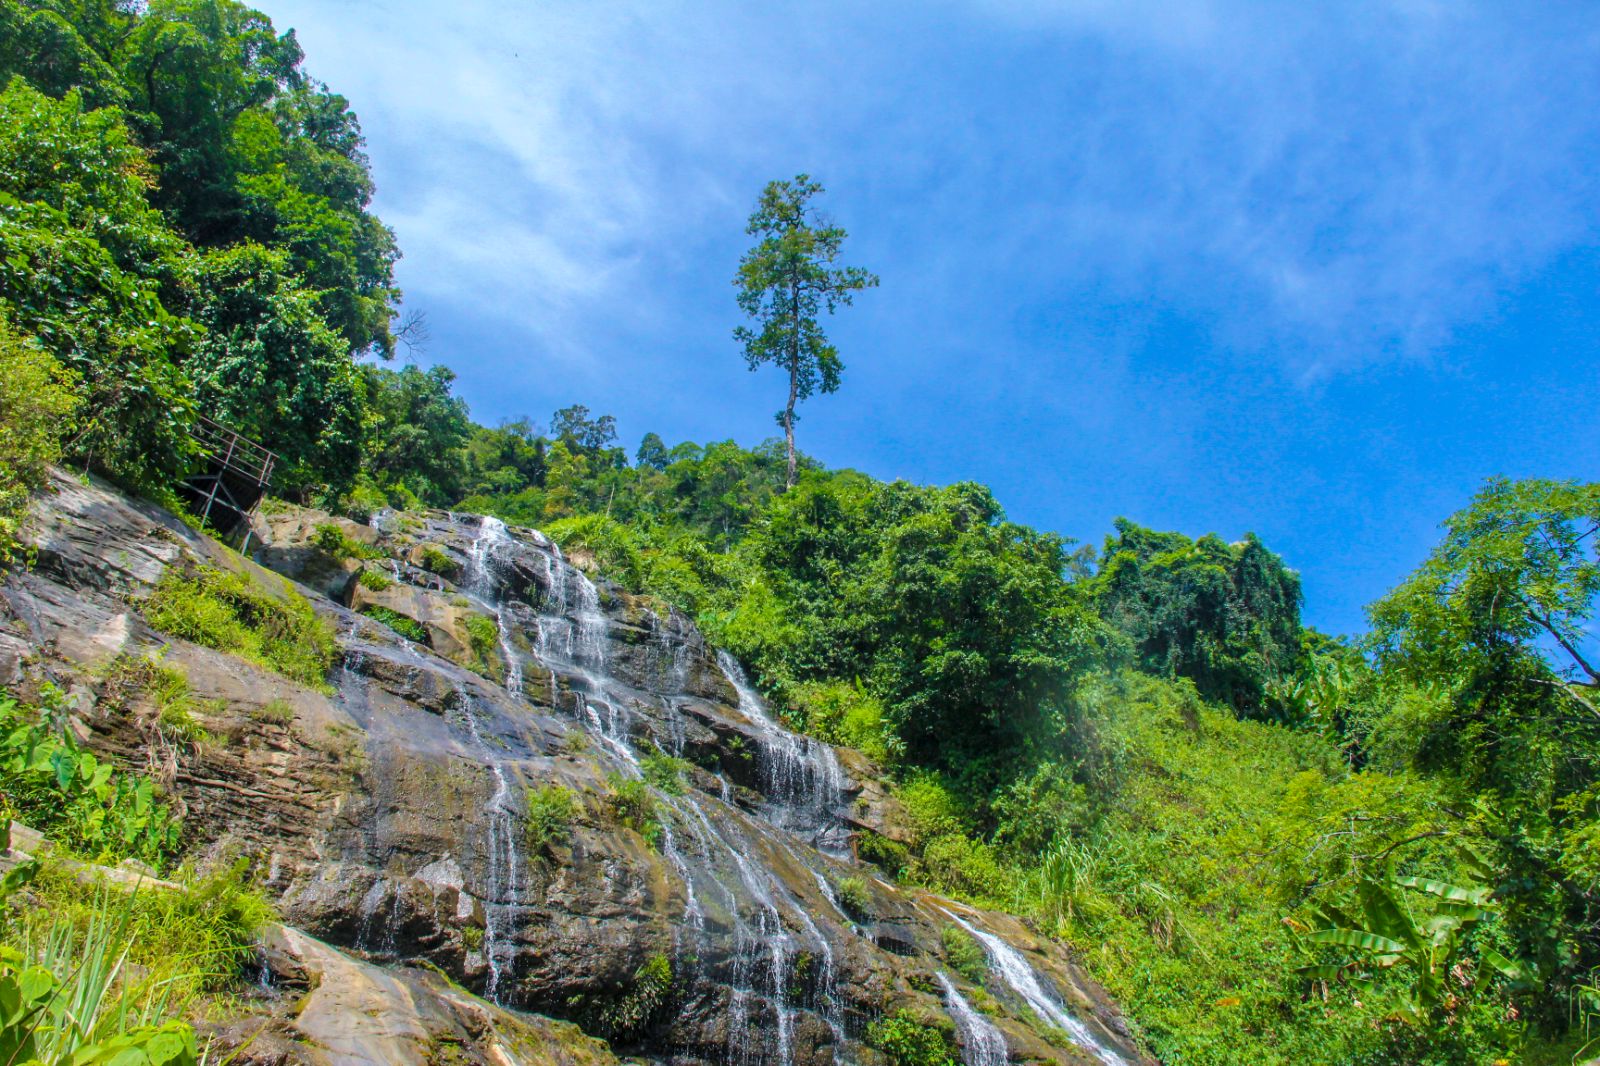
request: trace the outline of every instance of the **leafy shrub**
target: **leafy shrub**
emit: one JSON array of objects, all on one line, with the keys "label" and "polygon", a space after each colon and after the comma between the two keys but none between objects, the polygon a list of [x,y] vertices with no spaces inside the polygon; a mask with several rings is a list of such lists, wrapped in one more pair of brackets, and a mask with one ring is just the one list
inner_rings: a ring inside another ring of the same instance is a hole
[{"label": "leafy shrub", "polygon": [[571,824],[577,812],[576,795],[568,788],[553,784],[528,789],[526,793],[527,812],[525,826],[527,846],[530,852],[537,854],[566,841],[571,834]]},{"label": "leafy shrub", "polygon": [[659,847],[662,829],[654,797],[645,781],[625,778],[612,774],[606,779],[611,790],[606,802],[608,812],[615,823],[640,833],[651,847]]},{"label": "leafy shrub", "polygon": [[428,630],[423,624],[389,608],[379,605],[364,605],[359,612],[386,626],[408,640],[426,646],[430,644]]},{"label": "leafy shrub", "polygon": [[624,1041],[640,1035],[669,1002],[674,978],[671,961],[666,954],[656,953],[649,956],[634,973],[630,987],[610,994],[586,997],[575,1005],[589,1026],[609,1040]]},{"label": "leafy shrub", "polygon": [[205,566],[184,567],[170,566],[143,606],[144,617],[155,630],[242,657],[309,686],[326,689],[326,674],[331,667],[335,648],[334,636],[325,622],[318,618],[308,602],[285,584],[281,599],[256,586],[248,577]]},{"label": "leafy shrub", "polygon": [[968,832],[970,825],[965,806],[948,785],[936,775],[928,772],[919,772],[913,774],[894,790],[894,795],[903,808],[913,834],[912,847],[919,847],[935,837]]},{"label": "leafy shrub", "polygon": [[53,726],[48,718],[60,709],[58,695],[47,689],[44,713],[0,695],[0,818],[15,818],[49,835],[57,843],[86,858],[110,861],[130,856],[159,867],[177,848],[180,826],[165,804],[158,803],[151,780],[117,771],[80,747],[70,733]]},{"label": "leafy shrub", "polygon": [[640,765],[645,781],[666,794],[675,796],[682,795],[685,787],[684,776],[690,769],[690,765],[686,760],[672,756],[651,745],[640,755]]},{"label": "leafy shrub", "polygon": [[840,880],[835,886],[836,896],[842,908],[852,917],[863,920],[872,917],[871,895],[864,880],[859,877],[847,877]]},{"label": "leafy shrub", "polygon": [[478,952],[482,947],[485,936],[485,929],[480,926],[470,925],[462,927],[462,942],[465,949],[470,952]]},{"label": "leafy shrub", "polygon": [[474,656],[475,666],[480,672],[490,675],[499,674],[500,662],[497,654],[499,642],[499,630],[497,622],[493,618],[480,614],[472,614],[467,616],[463,624],[468,635],[470,648]]},{"label": "leafy shrub", "polygon": [[26,514],[30,496],[46,482],[49,466],[61,459],[61,442],[78,404],[72,377],[49,353],[17,336],[0,318],[0,426],[6,427],[0,435],[0,565],[4,565],[14,550],[19,527]]},{"label": "leafy shrub", "polygon": [[954,971],[975,985],[983,986],[988,974],[987,957],[981,945],[963,929],[952,925],[941,928],[941,940],[946,960]]},{"label": "leafy shrub", "polygon": [[813,682],[794,686],[791,690],[792,709],[806,732],[832,744],[856,749],[880,764],[888,762],[898,751],[897,740],[886,719],[882,701],[872,694],[857,679],[853,682]]},{"label": "leafy shrub", "polygon": [[898,878],[911,861],[911,855],[906,846],[871,830],[863,830],[857,835],[856,850],[858,858],[876,865],[892,878]]},{"label": "leafy shrub", "polygon": [[915,867],[917,880],[938,891],[971,899],[993,902],[1007,902],[1010,894],[1011,876],[991,846],[963,835],[953,833],[935,838],[926,845]]},{"label": "leafy shrub", "polygon": [[884,1054],[890,1066],[955,1066],[957,1061],[949,1036],[941,1029],[927,1023],[908,1010],[899,1009],[876,1020],[868,1027],[865,1036],[866,1043]]}]

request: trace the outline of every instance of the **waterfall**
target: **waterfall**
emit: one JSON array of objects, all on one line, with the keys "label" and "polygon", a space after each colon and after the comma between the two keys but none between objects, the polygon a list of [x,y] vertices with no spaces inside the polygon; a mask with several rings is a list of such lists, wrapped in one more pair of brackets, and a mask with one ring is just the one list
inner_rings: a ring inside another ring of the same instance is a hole
[{"label": "waterfall", "polygon": [[942,989],[947,1007],[961,1035],[963,1066],[1006,1066],[1009,1052],[1004,1036],[996,1026],[976,1011],[957,989],[946,973],[938,972],[936,977]]},{"label": "waterfall", "polygon": [[718,666],[737,693],[739,710],[760,732],[759,742],[763,790],[771,802],[773,820],[781,827],[813,835],[816,845],[835,852],[843,846],[843,827],[835,812],[844,781],[838,759],[829,745],[784,729],[770,717],[762,700],[749,683],[737,661],[727,651],[717,651]]},{"label": "waterfall", "polygon": [[1066,1032],[1074,1042],[1092,1053],[1108,1066],[1127,1066],[1121,1057],[1098,1042],[1086,1025],[1070,1013],[1062,1003],[1046,990],[1033,969],[1016,949],[1002,939],[971,924],[952,912],[943,910],[949,917],[980,942],[990,962],[1005,983],[1025,1001],[1041,1020]]}]

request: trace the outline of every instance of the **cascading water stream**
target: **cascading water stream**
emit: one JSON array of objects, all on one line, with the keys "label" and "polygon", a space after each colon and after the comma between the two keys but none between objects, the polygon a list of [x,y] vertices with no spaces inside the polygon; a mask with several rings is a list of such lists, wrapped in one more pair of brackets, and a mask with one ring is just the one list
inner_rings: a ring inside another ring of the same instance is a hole
[{"label": "cascading water stream", "polygon": [[949,917],[980,942],[991,964],[1005,983],[1025,1001],[1041,1020],[1066,1032],[1074,1042],[1092,1053],[1108,1066],[1126,1066],[1125,1060],[1099,1043],[1089,1029],[1046,990],[1033,969],[1016,949],[999,937],[976,927],[951,911],[943,910]]},{"label": "cascading water stream", "polygon": [[753,689],[738,662],[727,651],[717,651],[717,664],[737,694],[739,711],[759,729],[763,791],[770,801],[772,820],[781,827],[812,836],[815,845],[836,855],[843,848],[844,827],[835,812],[843,786],[843,773],[830,745],[794,733],[778,725],[768,714],[763,700]]},{"label": "cascading water stream", "polygon": [[1006,1066],[1009,1052],[1004,1036],[996,1026],[975,1010],[955,986],[947,974],[939,971],[935,976],[941,987],[947,1007],[962,1037],[962,1057],[964,1066]]}]

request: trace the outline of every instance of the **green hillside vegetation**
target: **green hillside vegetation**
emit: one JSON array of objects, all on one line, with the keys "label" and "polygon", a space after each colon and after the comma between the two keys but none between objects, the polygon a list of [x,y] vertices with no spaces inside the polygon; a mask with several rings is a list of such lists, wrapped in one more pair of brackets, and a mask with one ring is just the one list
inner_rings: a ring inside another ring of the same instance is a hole
[{"label": "green hillside vegetation", "polygon": [[[1600,682],[1587,639],[1600,589],[1600,484],[1492,480],[1446,527],[1429,561],[1371,609],[1371,634],[1337,641],[1303,627],[1298,576],[1258,538],[1191,537],[1119,521],[1101,550],[1012,522],[983,485],[919,486],[790,458],[790,441],[674,445],[649,433],[631,456],[617,445],[614,419],[568,405],[543,430],[528,421],[475,425],[448,369],[383,365],[418,324],[398,318],[393,235],[367,209],[374,187],[348,102],[304,73],[294,37],[232,0],[0,0],[0,465],[0,556],[9,555],[29,499],[59,460],[164,500],[193,461],[185,431],[202,408],[285,457],[274,491],[362,519],[383,508],[447,507],[496,515],[589,551],[611,580],[683,610],[741,660],[794,727],[867,753],[893,783],[909,828],[905,841],[866,836],[858,848],[890,877],[1013,911],[1071,944],[1125,1007],[1141,1038],[1164,1063],[1460,1063],[1569,1061],[1600,1008]],[[110,776],[62,808],[77,849],[165,858],[173,831],[150,785]],[[15,758],[0,771],[7,812],[25,812],[22,786],[49,785]],[[11,739],[48,733],[49,721],[6,705]],[[817,342],[818,374],[816,392],[837,384],[837,353]],[[321,678],[325,642],[305,661],[274,663],[293,676]],[[0,990],[28,960],[8,927]],[[911,1037],[884,1023],[878,1043],[909,1048]],[[133,836],[95,838],[94,817]],[[247,924],[241,903],[219,943]]]}]

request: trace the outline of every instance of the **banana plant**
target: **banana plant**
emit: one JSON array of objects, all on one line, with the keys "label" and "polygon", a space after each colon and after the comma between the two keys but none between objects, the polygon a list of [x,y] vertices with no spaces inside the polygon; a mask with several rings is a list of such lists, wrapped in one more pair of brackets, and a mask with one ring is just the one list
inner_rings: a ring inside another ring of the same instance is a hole
[{"label": "banana plant", "polygon": [[[1404,974],[1395,1015],[1421,1025],[1443,1011],[1449,1011],[1474,981],[1462,965],[1466,934],[1494,910],[1489,888],[1457,885],[1422,877],[1394,875],[1391,870],[1383,879],[1364,877],[1356,886],[1357,909],[1324,906],[1319,914],[1325,926],[1305,933],[1307,943],[1348,949],[1349,955],[1341,961],[1300,967],[1299,974],[1313,980],[1342,979],[1361,991],[1372,992],[1377,972],[1388,971]],[[1478,948],[1477,959],[1483,965],[1515,981],[1527,978],[1524,968],[1489,948]]]}]

